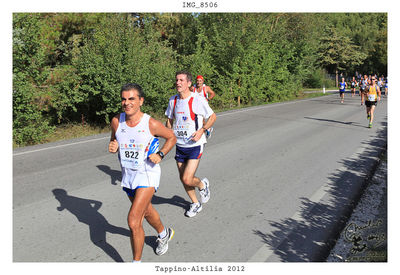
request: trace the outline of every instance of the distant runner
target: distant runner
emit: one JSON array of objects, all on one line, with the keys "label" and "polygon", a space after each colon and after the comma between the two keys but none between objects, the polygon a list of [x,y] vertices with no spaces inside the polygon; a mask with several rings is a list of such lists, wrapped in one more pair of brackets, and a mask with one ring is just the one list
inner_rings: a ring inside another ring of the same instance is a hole
[{"label": "distant runner", "polygon": [[200,95],[204,97],[209,101],[213,99],[215,96],[215,92],[208,86],[204,84],[204,77],[200,75],[199,74],[196,78],[196,85],[193,86],[193,92],[197,92]]},{"label": "distant runner", "polygon": [[[191,91],[196,92],[200,95],[206,98],[208,102],[209,101],[212,100],[215,96],[215,92],[208,86],[204,84],[204,77],[200,75],[199,74],[196,78],[196,83],[195,85],[191,87]],[[213,130],[213,127],[212,127],[206,131],[206,136],[207,138],[211,137],[211,134]]]},{"label": "distant runner", "polygon": [[389,95],[388,94],[388,79],[386,76],[385,81],[385,88],[384,86],[385,90],[385,96]]},{"label": "distant runner", "polygon": [[369,128],[373,127],[372,126],[373,121],[374,117],[374,111],[377,104],[377,101],[380,101],[381,97],[381,92],[379,88],[375,83],[376,79],[377,78],[373,77],[372,76],[370,85],[366,94],[366,99],[365,104],[366,106],[367,118],[369,121]]},{"label": "distant runner", "polygon": [[344,78],[342,78],[342,80],[339,84],[339,89],[341,101],[341,103],[344,103],[344,96],[345,90],[347,86],[347,83],[346,83]]},{"label": "distant runner", "polygon": [[[143,228],[143,218],[158,232],[156,254],[161,255],[165,253],[168,249],[168,242],[174,237],[174,230],[163,226],[158,213],[152,206],[151,201],[153,194],[158,190],[161,173],[161,169],[159,164],[166,154],[172,149],[176,142],[176,138],[173,132],[165,127],[162,123],[141,112],[141,107],[144,101],[144,94],[141,87],[137,84],[125,84],[121,90],[121,99],[124,112],[114,117],[111,122],[111,139],[109,145],[109,153],[117,153],[119,150],[119,158],[122,174],[122,179],[121,184],[132,204],[128,214],[128,224],[131,231],[131,244],[134,262],[140,262],[144,244],[145,234]],[[157,136],[167,140],[161,149],[158,149],[158,141]]]},{"label": "distant runner", "polygon": [[356,96],[355,95],[356,90],[356,86],[358,86],[358,83],[355,77],[353,77],[351,83],[351,89],[352,97]]},{"label": "distant runner", "polygon": [[384,86],[383,88],[384,83],[381,76],[380,78],[379,76],[378,82],[377,80],[377,84],[381,92],[384,90]]},{"label": "distant runner", "polygon": [[368,90],[369,81],[368,80],[368,76],[366,75],[365,74],[363,79],[361,79],[360,84],[360,91],[361,101],[361,105],[365,104],[364,103],[364,99]]}]

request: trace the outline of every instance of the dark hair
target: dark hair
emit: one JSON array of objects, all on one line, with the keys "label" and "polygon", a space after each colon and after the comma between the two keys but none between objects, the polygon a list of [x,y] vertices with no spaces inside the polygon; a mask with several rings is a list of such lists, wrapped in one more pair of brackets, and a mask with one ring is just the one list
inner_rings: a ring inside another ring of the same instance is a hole
[{"label": "dark hair", "polygon": [[127,83],[121,87],[121,93],[120,91],[121,95],[123,91],[137,90],[139,98],[144,98],[144,93],[142,88],[139,84],[133,83]]},{"label": "dark hair", "polygon": [[183,70],[176,72],[175,77],[178,75],[183,74],[185,74],[187,76],[187,80],[191,82],[192,82],[192,77],[191,73],[185,70]]}]

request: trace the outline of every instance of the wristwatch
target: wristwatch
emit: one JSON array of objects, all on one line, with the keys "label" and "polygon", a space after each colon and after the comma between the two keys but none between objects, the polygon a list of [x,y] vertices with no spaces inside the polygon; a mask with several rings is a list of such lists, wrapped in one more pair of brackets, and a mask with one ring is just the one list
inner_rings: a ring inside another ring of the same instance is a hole
[{"label": "wristwatch", "polygon": [[163,159],[165,155],[164,154],[162,151],[159,151],[155,154],[158,154],[161,158],[162,159]]}]

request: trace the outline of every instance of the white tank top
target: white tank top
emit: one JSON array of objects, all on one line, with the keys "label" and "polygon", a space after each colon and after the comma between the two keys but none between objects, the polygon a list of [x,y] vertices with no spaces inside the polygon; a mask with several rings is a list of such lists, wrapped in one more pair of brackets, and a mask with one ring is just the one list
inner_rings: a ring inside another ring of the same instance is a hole
[{"label": "white tank top", "polygon": [[121,113],[120,116],[118,128],[115,135],[119,145],[119,157],[122,173],[123,174],[122,185],[125,186],[124,182],[128,178],[133,179],[136,173],[144,173],[151,172],[160,173],[161,171],[159,164],[155,164],[148,160],[147,152],[148,152],[150,145],[155,137],[150,133],[149,124],[150,117],[148,114],[144,114],[140,122],[135,127],[131,127],[126,124],[125,118],[125,113]]},{"label": "white tank top", "polygon": [[194,92],[195,92],[202,96],[208,100],[208,93],[206,91],[206,86],[204,83],[201,88],[194,87]]}]

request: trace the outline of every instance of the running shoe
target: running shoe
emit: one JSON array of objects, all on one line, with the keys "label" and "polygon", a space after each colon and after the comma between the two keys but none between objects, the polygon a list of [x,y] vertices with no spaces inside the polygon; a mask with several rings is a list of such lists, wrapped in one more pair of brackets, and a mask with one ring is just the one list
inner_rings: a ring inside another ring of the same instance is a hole
[{"label": "running shoe", "polygon": [[372,128],[372,123],[369,123],[369,128]]},{"label": "running shoe", "polygon": [[369,113],[367,116],[368,121],[369,120],[370,120],[371,117]]},{"label": "running shoe", "polygon": [[207,203],[210,198],[209,180],[206,178],[205,178],[201,180],[203,182],[204,186],[204,188],[200,190],[199,191],[200,195],[201,203]]},{"label": "running shoe", "polygon": [[156,254],[158,255],[162,255],[166,253],[168,249],[168,242],[173,238],[175,233],[173,229],[172,228],[168,228],[167,231],[167,235],[163,238],[157,238],[158,245],[156,249]]},{"label": "running shoe", "polygon": [[201,203],[193,203],[190,205],[190,209],[185,212],[185,215],[188,217],[193,217],[202,210],[202,207]]},{"label": "running shoe", "polygon": [[210,138],[211,136],[212,130],[213,132],[213,127],[212,127],[207,130],[206,131],[206,138]]}]

